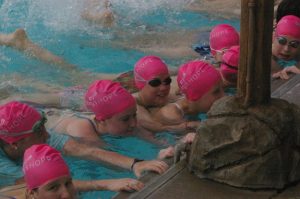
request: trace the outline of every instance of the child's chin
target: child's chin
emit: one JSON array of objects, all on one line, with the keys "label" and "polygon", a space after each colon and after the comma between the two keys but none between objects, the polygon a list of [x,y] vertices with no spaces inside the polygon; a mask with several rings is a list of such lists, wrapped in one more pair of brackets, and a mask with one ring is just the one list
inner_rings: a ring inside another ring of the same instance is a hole
[{"label": "child's chin", "polygon": [[279,55],[278,57],[283,60],[286,61],[290,61],[291,60],[291,56],[289,56]]}]

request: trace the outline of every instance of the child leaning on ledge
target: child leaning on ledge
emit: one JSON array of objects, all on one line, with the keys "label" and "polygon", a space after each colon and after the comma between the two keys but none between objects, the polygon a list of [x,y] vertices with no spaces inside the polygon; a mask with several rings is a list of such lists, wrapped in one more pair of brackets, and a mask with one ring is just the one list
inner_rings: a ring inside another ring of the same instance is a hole
[{"label": "child leaning on ledge", "polygon": [[273,72],[272,77],[274,78],[289,79],[288,73],[300,74],[300,33],[300,18],[292,15],[288,15],[281,18],[281,19],[276,26],[275,32],[273,36],[272,53],[272,70]]},{"label": "child leaning on ledge", "polygon": [[[141,161],[137,162],[136,159],[132,158],[113,152],[101,149],[97,146],[92,146],[78,141],[68,136],[59,134],[51,133],[51,137],[45,127],[45,123],[47,120],[44,115],[33,108],[25,104],[14,101],[0,106],[0,163],[0,185],[10,185],[19,182],[23,180],[22,165],[21,159],[22,160],[25,150],[36,144],[43,144],[47,142],[49,145],[61,151],[66,155],[100,162],[104,162],[130,170],[131,170],[139,177],[143,171],[149,170],[162,173],[166,170],[168,166],[164,162],[155,160],[149,161]],[[135,179],[130,179],[129,181],[136,182],[137,186],[128,187],[128,178],[121,180],[111,186],[102,180],[76,181],[75,188],[81,191],[100,190],[107,189],[114,191],[127,190],[140,190],[142,186]]]}]

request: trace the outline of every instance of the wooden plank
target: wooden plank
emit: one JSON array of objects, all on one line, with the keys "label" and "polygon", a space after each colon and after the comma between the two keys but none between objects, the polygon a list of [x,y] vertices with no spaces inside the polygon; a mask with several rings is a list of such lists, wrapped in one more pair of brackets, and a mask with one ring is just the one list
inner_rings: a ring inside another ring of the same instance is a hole
[{"label": "wooden plank", "polygon": [[210,199],[214,198],[223,199],[241,199],[239,198],[248,199],[266,199],[270,197],[276,193],[273,191],[253,191],[242,189],[235,188],[230,186],[219,183],[214,182],[209,180],[201,179],[189,172],[187,168],[185,168],[179,173],[170,180],[165,183],[165,184],[150,195],[148,195],[147,199],[156,199],[160,198],[167,199]]},{"label": "wooden plank", "polygon": [[271,53],[273,25],[273,13],[274,1],[266,0],[243,0],[241,6],[241,26],[240,37],[240,58],[238,76],[238,96],[241,100],[241,103],[246,106],[251,106],[270,103],[270,81],[269,81],[271,70]]}]

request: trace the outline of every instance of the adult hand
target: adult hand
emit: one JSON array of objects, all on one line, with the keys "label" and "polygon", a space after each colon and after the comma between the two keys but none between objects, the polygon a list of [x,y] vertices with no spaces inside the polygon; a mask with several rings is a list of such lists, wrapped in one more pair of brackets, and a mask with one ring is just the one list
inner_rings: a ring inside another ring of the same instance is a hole
[{"label": "adult hand", "polygon": [[148,161],[144,161],[138,162],[134,164],[133,169],[134,172],[137,177],[140,177],[143,172],[146,171],[152,171],[156,172],[160,174],[164,173],[168,168],[168,166],[165,162],[157,160],[152,160]]}]

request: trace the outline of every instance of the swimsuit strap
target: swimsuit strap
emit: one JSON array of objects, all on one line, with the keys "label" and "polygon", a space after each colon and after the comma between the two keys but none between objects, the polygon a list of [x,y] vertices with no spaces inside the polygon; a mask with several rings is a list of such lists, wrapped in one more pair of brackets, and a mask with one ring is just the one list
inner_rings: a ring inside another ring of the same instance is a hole
[{"label": "swimsuit strap", "polygon": [[179,104],[175,102],[171,104],[174,104],[181,113],[181,114],[183,118],[185,114],[183,110]]},{"label": "swimsuit strap", "polygon": [[82,119],[86,119],[92,126],[94,131],[98,134],[96,135],[100,135],[100,133],[97,129],[97,125],[96,125],[95,121],[94,121],[91,119],[85,116],[79,115],[80,114],[75,114],[75,116]]}]

